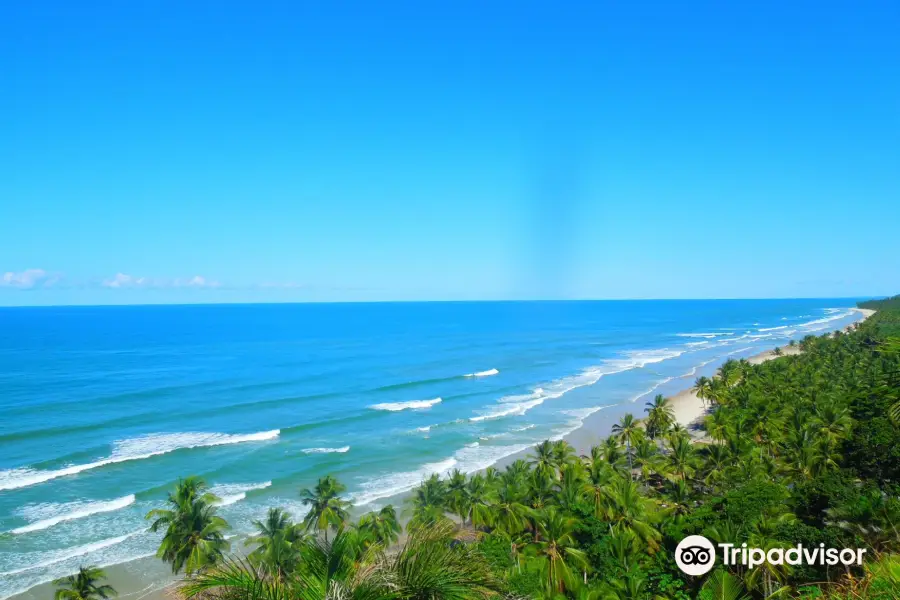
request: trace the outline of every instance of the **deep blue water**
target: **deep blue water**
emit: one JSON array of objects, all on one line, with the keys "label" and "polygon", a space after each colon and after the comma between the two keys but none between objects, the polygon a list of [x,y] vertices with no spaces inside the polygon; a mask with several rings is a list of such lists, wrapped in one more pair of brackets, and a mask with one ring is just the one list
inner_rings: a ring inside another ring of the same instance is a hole
[{"label": "deep blue water", "polygon": [[21,308],[0,309],[0,533],[0,599],[73,570],[80,564],[112,564],[152,553],[158,539],[145,531],[144,514],[158,503],[180,475],[202,474],[224,499],[223,514],[240,534],[271,505],[281,505],[302,517],[297,491],[330,472],[346,483],[351,500],[372,509],[390,495],[409,489],[430,473],[451,469],[478,470],[537,441],[570,433],[589,414],[608,406],[634,402],[638,414],[647,396],[684,390],[699,375],[712,373],[727,357],[746,357],[807,334],[834,330],[859,318],[851,300],[823,300],[333,304]]}]

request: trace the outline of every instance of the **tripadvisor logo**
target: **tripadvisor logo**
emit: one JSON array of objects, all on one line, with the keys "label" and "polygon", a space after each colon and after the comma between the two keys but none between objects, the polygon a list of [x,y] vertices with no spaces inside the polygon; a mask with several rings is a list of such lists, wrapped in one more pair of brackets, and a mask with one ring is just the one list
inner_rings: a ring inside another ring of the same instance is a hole
[{"label": "tripadvisor logo", "polygon": [[[809,548],[800,544],[787,548],[772,548],[767,551],[760,548],[749,547],[745,542],[739,546],[731,543],[720,543],[722,564],[728,566],[740,565],[752,569],[764,563],[775,565],[826,565],[833,566],[839,564],[860,566],[866,549],[845,549],[827,548],[823,544]],[[678,544],[675,553],[675,560],[679,568],[688,575],[698,576],[707,573],[714,567],[716,560],[716,553],[714,544],[703,536],[692,535],[685,538]]]}]

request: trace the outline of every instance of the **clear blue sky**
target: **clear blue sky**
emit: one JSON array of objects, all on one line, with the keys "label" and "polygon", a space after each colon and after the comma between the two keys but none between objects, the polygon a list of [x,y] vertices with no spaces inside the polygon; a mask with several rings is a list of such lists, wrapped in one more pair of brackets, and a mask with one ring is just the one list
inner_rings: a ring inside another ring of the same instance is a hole
[{"label": "clear blue sky", "polygon": [[900,292],[900,3],[890,2],[712,2],[358,2],[35,2],[5,3],[0,16],[0,199],[0,304],[546,298],[664,298],[854,296]]}]

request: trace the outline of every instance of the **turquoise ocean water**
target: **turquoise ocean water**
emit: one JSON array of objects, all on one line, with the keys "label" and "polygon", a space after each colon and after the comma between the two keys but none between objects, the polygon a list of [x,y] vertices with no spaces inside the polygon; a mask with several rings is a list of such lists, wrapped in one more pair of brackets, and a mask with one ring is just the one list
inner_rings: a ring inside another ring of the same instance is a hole
[{"label": "turquoise ocean water", "polygon": [[279,505],[302,517],[297,491],[330,472],[346,483],[350,500],[363,509],[377,508],[388,497],[410,489],[432,472],[480,470],[545,438],[562,436],[578,427],[586,416],[610,406],[610,419],[628,409],[641,414],[644,402],[657,393],[670,394],[687,387],[700,375],[710,375],[725,359],[746,357],[802,337],[838,329],[860,318],[852,300],[814,300],[431,303],[18,308],[0,308],[0,599],[71,572],[82,564],[112,565],[153,554],[159,536],[147,532],[143,516],[160,502],[179,476],[201,474],[222,498],[222,513],[240,536],[270,506]]}]

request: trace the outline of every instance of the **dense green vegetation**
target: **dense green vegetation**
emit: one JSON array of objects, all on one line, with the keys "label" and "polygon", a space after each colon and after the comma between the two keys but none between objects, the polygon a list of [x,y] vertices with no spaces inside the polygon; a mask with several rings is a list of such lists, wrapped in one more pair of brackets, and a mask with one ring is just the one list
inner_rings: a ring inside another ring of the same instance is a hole
[{"label": "dense green vegetation", "polygon": [[[351,522],[341,483],[328,476],[300,494],[310,511],[300,524],[276,507],[256,527],[259,533],[246,541],[249,551],[245,558],[225,557],[224,525],[202,481],[186,478],[169,498],[167,509],[147,515],[166,533],[158,555],[187,577],[181,591],[188,597],[241,599],[298,598],[458,599],[490,596],[626,600],[731,600],[772,598],[897,600],[900,596],[900,428],[892,416],[900,402],[900,309],[895,298],[874,306],[879,312],[852,332],[803,338],[799,352],[757,365],[744,361],[727,361],[713,378],[698,378],[694,388],[711,410],[695,432],[676,424],[668,401],[661,396],[646,404],[642,419],[627,414],[588,454],[579,457],[566,441],[544,441],[526,459],[470,476],[456,471],[443,478],[433,475],[414,491],[403,510],[410,518],[403,536],[395,509],[389,506]],[[764,564],[755,568],[721,565],[702,577],[687,576],[677,568],[673,555],[677,542],[695,533],[713,540],[769,549],[795,546],[867,549],[863,567]]]}]

